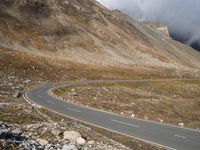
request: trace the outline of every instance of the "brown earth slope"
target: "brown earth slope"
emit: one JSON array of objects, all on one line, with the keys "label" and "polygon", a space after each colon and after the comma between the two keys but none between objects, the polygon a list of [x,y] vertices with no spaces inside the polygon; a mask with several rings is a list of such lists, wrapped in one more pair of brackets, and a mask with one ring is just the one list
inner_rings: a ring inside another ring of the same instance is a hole
[{"label": "brown earth slope", "polygon": [[91,64],[107,66],[132,66],[169,68],[174,69],[181,70],[200,69],[200,54],[194,50],[182,44],[176,42],[163,36],[157,32],[146,27],[142,24],[133,20],[131,21],[124,17],[122,13],[116,13],[107,9],[94,0],[22,0],[0,0],[0,46],[4,48],[30,52],[36,54],[50,56],[56,58],[64,59],[78,63]]}]

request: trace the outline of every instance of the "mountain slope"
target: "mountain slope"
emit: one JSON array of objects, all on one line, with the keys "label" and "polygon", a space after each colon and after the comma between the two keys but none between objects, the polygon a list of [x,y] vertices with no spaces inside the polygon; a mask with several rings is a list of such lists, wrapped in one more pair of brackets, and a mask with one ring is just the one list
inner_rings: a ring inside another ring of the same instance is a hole
[{"label": "mountain slope", "polygon": [[189,47],[172,40],[134,20],[130,19],[120,12],[116,13],[107,9],[94,0],[22,0],[0,0],[0,45],[2,48],[6,48],[14,50],[25,51],[36,54],[48,56],[55,58],[65,59],[71,61],[79,63],[100,65],[109,66],[130,66],[153,67],[169,68],[181,70],[196,69],[200,69],[200,54]]}]

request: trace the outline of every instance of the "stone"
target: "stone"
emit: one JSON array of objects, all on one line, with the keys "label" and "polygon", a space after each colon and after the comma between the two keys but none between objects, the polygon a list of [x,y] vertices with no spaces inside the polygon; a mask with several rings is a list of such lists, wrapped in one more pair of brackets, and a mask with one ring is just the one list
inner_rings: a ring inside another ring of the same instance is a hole
[{"label": "stone", "polygon": [[25,81],[23,82],[27,84],[31,82],[31,80],[25,80]]},{"label": "stone", "polygon": [[15,92],[13,95],[14,98],[20,98],[22,94],[19,92]]},{"label": "stone", "polygon": [[89,146],[90,145],[94,145],[95,141],[88,141]]},{"label": "stone", "polygon": [[59,148],[61,148],[61,146],[62,145],[58,144],[53,145],[58,149]]},{"label": "stone", "polygon": [[0,139],[0,145],[5,146],[6,144],[6,140],[2,139]]},{"label": "stone", "polygon": [[47,144],[45,147],[45,149],[49,149],[48,150],[52,147],[54,146],[51,144]]},{"label": "stone", "polygon": [[144,119],[147,120],[149,119],[147,115],[145,115]]},{"label": "stone", "polygon": [[78,96],[76,92],[76,89],[71,89],[71,91],[70,95],[73,96]]},{"label": "stone", "polygon": [[19,84],[17,85],[16,85],[15,89],[20,89],[24,87],[24,85],[23,84]]},{"label": "stone", "polygon": [[38,150],[34,147],[32,148],[30,149],[32,150]]},{"label": "stone", "polygon": [[49,143],[47,140],[43,139],[37,139],[37,141],[40,145],[45,146]]},{"label": "stone", "polygon": [[13,133],[18,134],[22,134],[22,129],[20,128],[14,128],[16,129],[12,130]]},{"label": "stone", "polygon": [[62,150],[77,150],[77,148],[73,145],[63,145]]},{"label": "stone", "polygon": [[31,133],[30,131],[28,134],[29,137],[32,137],[33,135],[32,131]]},{"label": "stone", "polygon": [[0,126],[4,124],[4,122],[2,121],[0,121]]},{"label": "stone", "polygon": [[8,103],[0,103],[0,108],[4,108],[10,104]]},{"label": "stone", "polygon": [[179,123],[179,126],[184,127],[184,123]]},{"label": "stone", "polygon": [[75,144],[77,139],[77,138],[81,137],[80,133],[75,131],[66,131],[65,130],[63,139],[68,140],[72,143]]},{"label": "stone", "polygon": [[56,136],[59,136],[61,133],[61,131],[57,130],[52,130],[51,133]]},{"label": "stone", "polygon": [[76,140],[76,144],[82,146],[86,144],[86,142],[84,138],[80,137],[79,136]]}]

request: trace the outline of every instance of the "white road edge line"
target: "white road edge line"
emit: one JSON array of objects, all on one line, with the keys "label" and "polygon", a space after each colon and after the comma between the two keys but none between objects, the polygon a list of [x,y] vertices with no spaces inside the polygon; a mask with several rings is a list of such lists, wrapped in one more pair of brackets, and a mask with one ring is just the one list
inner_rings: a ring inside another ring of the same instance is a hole
[{"label": "white road edge line", "polygon": [[73,111],[80,113],[81,113],[81,111],[73,108],[68,107],[67,109]]},{"label": "white road edge line", "polygon": [[[177,149],[167,146],[160,144],[150,141],[140,138],[139,138],[132,136],[131,136],[127,134],[122,133],[106,128],[105,128],[101,126],[96,125],[91,123],[86,122],[82,120],[74,118],[64,114],[57,112],[46,107],[40,105],[34,102],[36,106],[40,106],[37,108],[44,108],[59,115],[70,118],[71,119],[82,122],[88,124],[92,125],[93,126],[99,127],[99,128],[103,129],[116,133],[130,137],[135,139],[140,140],[145,142],[159,147],[164,148],[171,150],[177,150]],[[32,103],[32,101],[27,97],[27,93],[25,93],[25,97],[24,98],[28,101]]]},{"label": "white road edge line", "polygon": [[139,128],[141,127],[137,125],[136,125],[123,122],[117,120],[111,119],[111,121],[122,124],[134,127]]},{"label": "white road edge line", "polygon": [[184,139],[187,139],[187,137],[179,135],[173,135],[176,137]]},{"label": "white road edge line", "polygon": [[40,109],[41,107],[42,109],[42,106],[37,104],[38,103],[34,103],[28,98],[27,93],[27,91],[24,95],[23,93],[23,97],[30,105],[35,106]]}]

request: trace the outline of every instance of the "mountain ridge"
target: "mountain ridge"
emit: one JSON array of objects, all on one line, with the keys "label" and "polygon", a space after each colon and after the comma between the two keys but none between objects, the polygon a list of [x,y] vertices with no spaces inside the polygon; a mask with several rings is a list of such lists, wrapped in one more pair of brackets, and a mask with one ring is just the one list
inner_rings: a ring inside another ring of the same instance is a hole
[{"label": "mountain ridge", "polygon": [[166,38],[155,31],[147,27],[142,23],[133,20],[131,21],[124,18],[122,14],[118,14],[106,8],[99,3],[93,0],[59,0],[27,0],[23,1],[15,0],[8,0],[4,1],[0,1],[0,16],[1,20],[0,25],[0,46],[16,50],[22,50],[40,55],[44,55],[66,59],[70,61],[86,64],[91,64],[107,66],[138,66],[172,68],[180,70],[196,69],[200,69],[200,61],[199,63],[200,54],[187,46]]}]

